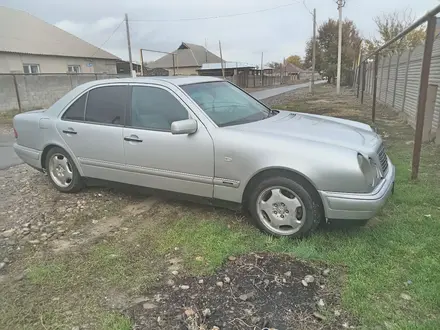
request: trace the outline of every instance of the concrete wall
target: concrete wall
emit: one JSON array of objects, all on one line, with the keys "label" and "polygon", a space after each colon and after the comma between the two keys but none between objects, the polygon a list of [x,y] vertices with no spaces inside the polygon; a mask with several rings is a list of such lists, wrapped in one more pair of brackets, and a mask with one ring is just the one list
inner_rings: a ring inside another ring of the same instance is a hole
[{"label": "concrete wall", "polygon": [[116,74],[116,60],[92,59],[69,57],[20,54],[0,52],[0,73],[23,73],[23,64],[38,64],[40,67],[40,73],[68,73],[68,65],[79,65],[81,68],[81,73],[101,73]]},{"label": "concrete wall", "polygon": [[13,110],[18,110],[18,105],[15,88],[13,78],[13,76],[4,76],[0,75],[0,112],[3,112]]},{"label": "concrete wall", "polygon": [[[74,74],[46,75],[42,74],[36,75],[27,75],[19,74],[15,75],[22,111],[26,111],[36,109],[47,108],[68,92],[77,86],[84,83],[95,80],[121,77],[122,78],[128,76],[122,76],[103,74]],[[13,75],[0,75],[0,112],[5,112],[19,109],[14,82]]]}]

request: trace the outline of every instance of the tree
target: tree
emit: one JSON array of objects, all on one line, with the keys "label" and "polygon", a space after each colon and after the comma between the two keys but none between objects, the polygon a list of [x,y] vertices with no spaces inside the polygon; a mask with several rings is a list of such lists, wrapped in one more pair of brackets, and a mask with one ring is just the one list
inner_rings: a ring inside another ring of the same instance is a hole
[{"label": "tree", "polygon": [[[327,76],[329,82],[332,82],[336,76],[337,66],[338,44],[338,21],[330,19],[328,21],[319,26],[317,35],[316,46],[316,54],[315,69]],[[356,59],[359,51],[359,47],[361,39],[358,31],[353,21],[345,20],[342,27],[342,45],[341,68],[342,73],[352,70],[354,60]],[[310,39],[306,46],[306,53],[305,62],[308,68],[311,66],[312,51],[313,41]]]},{"label": "tree", "polygon": [[302,64],[301,57],[297,55],[292,55],[288,57],[287,56],[286,62],[289,63],[290,63],[300,68],[302,68],[303,65]]},{"label": "tree", "polygon": [[[310,38],[306,45],[306,54],[304,58],[303,65],[303,69],[308,69],[312,67],[313,47],[313,38]],[[321,66],[322,62],[322,57],[318,43],[318,41],[316,41],[316,45],[315,66],[315,71],[319,72],[323,71]]]},{"label": "tree", "polygon": [[[415,17],[410,10],[406,10],[402,11],[397,11],[379,16],[378,16],[373,19],[377,26],[377,29],[379,33],[379,38],[372,38],[368,43],[370,49],[376,49],[392,39],[411,25],[415,21]],[[400,52],[410,48],[413,48],[424,42],[425,36],[425,27],[418,27],[410,32],[405,36],[390,45],[387,50],[391,52],[395,51]]]},{"label": "tree", "polygon": [[275,70],[280,68],[281,64],[282,63],[274,62],[269,62],[271,63],[267,63],[266,65],[273,69],[275,69]]}]

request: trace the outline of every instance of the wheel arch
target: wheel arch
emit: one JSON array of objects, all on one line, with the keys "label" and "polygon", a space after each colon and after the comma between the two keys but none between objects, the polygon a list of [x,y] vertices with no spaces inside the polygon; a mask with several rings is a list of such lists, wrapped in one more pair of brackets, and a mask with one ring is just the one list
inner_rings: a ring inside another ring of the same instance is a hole
[{"label": "wheel arch", "polygon": [[45,171],[46,169],[46,158],[49,151],[54,148],[59,148],[63,150],[67,153],[74,163],[77,169],[81,176],[83,176],[82,168],[80,167],[76,158],[72,156],[72,153],[67,150],[62,146],[58,144],[54,143],[50,143],[44,147],[42,152],[41,155],[41,166]]},{"label": "wheel arch", "polygon": [[323,207],[323,203],[320,195],[316,187],[313,183],[308,177],[301,173],[291,169],[282,167],[272,167],[263,169],[253,175],[246,185],[242,197],[242,204],[247,210],[248,206],[248,202],[252,189],[258,185],[258,183],[267,178],[277,176],[283,176],[292,179],[310,190],[310,191],[314,196],[317,202],[318,200],[321,207]]}]

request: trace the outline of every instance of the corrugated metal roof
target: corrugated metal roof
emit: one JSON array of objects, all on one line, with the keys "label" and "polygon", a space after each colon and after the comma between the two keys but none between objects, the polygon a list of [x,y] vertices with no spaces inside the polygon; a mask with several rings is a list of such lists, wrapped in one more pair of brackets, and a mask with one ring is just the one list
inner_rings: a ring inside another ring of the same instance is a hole
[{"label": "corrugated metal roof", "polygon": [[[255,68],[255,65],[247,64],[249,63],[239,62],[224,62],[223,65],[224,69],[228,69],[245,68]],[[219,63],[203,63],[201,68],[198,70],[217,70],[222,69],[222,65],[220,61]]]},{"label": "corrugated metal roof", "polygon": [[[220,63],[221,61],[220,57],[205,49],[205,47],[198,45],[183,42],[173,53],[177,55],[175,55],[175,67],[201,67],[203,63]],[[147,68],[173,68],[173,54],[168,54],[155,61],[147,64]]]},{"label": "corrugated metal roof", "polygon": [[112,59],[119,59],[118,57],[99,48],[61,29],[27,13],[22,11],[0,6],[0,52],[8,52],[29,54],[63,56],[89,58]]}]

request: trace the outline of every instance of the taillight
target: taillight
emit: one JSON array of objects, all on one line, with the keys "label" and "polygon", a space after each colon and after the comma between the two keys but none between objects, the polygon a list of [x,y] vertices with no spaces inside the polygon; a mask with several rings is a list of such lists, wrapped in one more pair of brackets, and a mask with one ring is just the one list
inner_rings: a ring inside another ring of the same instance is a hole
[{"label": "taillight", "polygon": [[15,128],[13,128],[14,131],[14,135],[16,139],[18,138],[18,134]]}]

